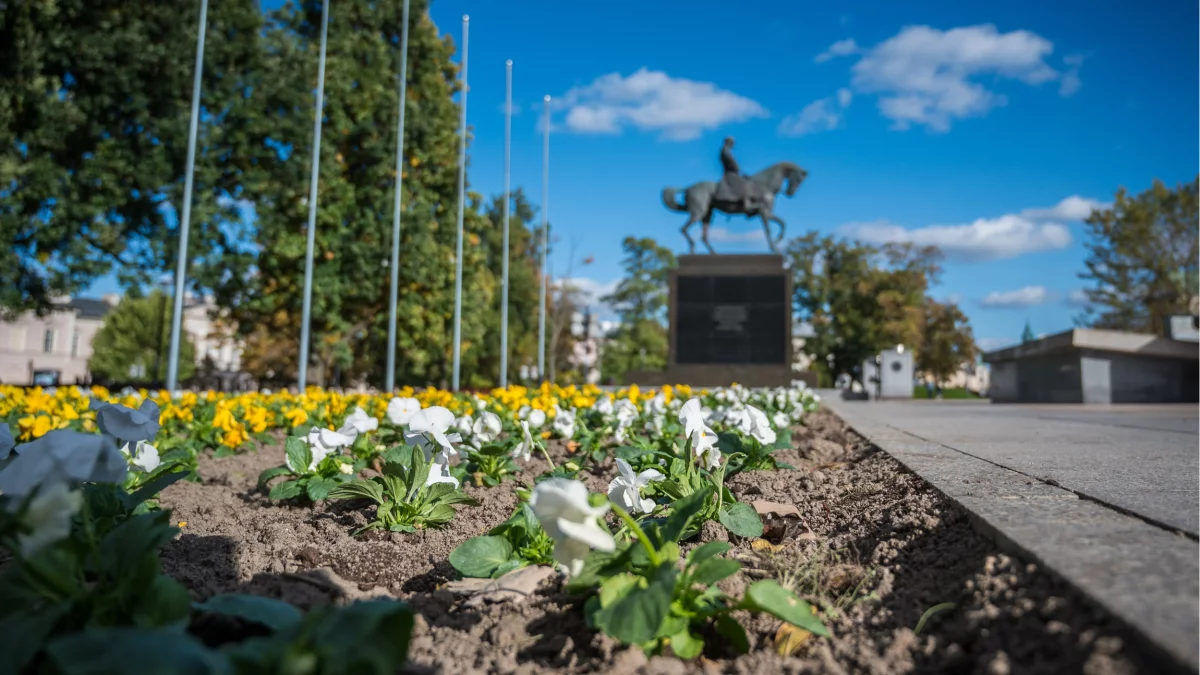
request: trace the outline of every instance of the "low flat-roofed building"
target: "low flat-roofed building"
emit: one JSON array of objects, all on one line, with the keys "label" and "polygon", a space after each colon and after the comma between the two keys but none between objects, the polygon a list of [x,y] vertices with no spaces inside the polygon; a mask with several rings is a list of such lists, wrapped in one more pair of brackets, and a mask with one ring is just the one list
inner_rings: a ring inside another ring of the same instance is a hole
[{"label": "low flat-roofed building", "polygon": [[991,366],[990,398],[995,402],[1032,403],[1188,403],[1200,400],[1200,346],[1196,342],[1149,334],[1093,329],[1074,329],[985,354],[982,359]]}]

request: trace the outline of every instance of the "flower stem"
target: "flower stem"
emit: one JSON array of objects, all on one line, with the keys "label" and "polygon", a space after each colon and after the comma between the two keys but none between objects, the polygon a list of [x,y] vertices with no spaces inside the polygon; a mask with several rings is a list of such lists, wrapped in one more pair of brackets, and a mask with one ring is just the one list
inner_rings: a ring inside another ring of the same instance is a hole
[{"label": "flower stem", "polygon": [[547,450],[543,444],[537,442],[536,446],[540,449],[548,464],[551,471],[554,471],[556,468],[549,455]]},{"label": "flower stem", "polygon": [[649,558],[651,563],[654,567],[658,567],[661,563],[661,559],[645,533],[631,516],[621,508],[615,504],[611,505],[613,511],[637,537],[647,552]]}]

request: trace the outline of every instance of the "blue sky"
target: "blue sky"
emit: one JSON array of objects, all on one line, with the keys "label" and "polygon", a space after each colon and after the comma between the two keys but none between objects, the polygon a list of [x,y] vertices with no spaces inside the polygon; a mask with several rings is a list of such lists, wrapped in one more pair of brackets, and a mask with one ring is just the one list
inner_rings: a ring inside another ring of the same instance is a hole
[{"label": "blue sky", "polygon": [[[959,301],[985,349],[1018,339],[1027,318],[1038,334],[1071,328],[1085,252],[1079,217],[1123,187],[1140,192],[1157,176],[1171,185],[1194,178],[1198,172],[1197,3],[1168,0],[1138,7],[1130,2],[884,3],[694,2],[683,4],[641,2],[573,3],[434,0],[430,14],[441,30],[459,40],[463,13],[471,15],[469,123],[473,128],[469,179],[473,190],[493,195],[502,189],[504,62],[514,60],[513,182],[541,201],[541,145],[538,126],[543,94],[555,99],[551,145],[550,218],[561,238],[552,262],[555,274],[565,274],[575,250],[573,275],[600,290],[619,280],[622,237],[648,236],[685,253],[679,229],[686,217],[663,208],[660,189],[719,177],[719,140],[733,134],[743,171],[752,172],[781,159],[798,162],[810,175],[793,199],[781,198],[777,210],[793,235],[812,229],[876,241],[903,240],[940,244],[950,257],[935,296]],[[712,241],[720,252],[765,251],[758,222],[717,215]]]}]

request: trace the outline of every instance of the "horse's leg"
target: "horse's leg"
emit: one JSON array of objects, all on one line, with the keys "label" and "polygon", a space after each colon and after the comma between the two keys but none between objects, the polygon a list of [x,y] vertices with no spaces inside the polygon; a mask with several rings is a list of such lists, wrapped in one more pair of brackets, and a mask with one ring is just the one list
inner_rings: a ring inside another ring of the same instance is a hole
[{"label": "horse's leg", "polygon": [[772,252],[778,253],[777,242],[772,238],[769,223],[773,219],[773,215],[768,211],[762,211],[760,215],[764,231],[764,235],[769,246]]},{"label": "horse's leg", "polygon": [[681,231],[688,243],[689,249],[689,254],[694,254],[694,240],[690,237],[689,232],[690,227],[694,224],[696,220],[695,216],[689,215],[689,219],[681,229]]},{"label": "horse's leg", "polygon": [[710,254],[715,254],[716,252],[711,246],[708,239],[708,234],[712,216],[713,213],[711,209],[710,209],[703,219],[702,222],[702,241]]},{"label": "horse's leg", "polygon": [[775,215],[771,213],[770,219],[779,224],[779,236],[775,239],[776,243],[782,242],[785,236],[786,224],[782,219]]}]

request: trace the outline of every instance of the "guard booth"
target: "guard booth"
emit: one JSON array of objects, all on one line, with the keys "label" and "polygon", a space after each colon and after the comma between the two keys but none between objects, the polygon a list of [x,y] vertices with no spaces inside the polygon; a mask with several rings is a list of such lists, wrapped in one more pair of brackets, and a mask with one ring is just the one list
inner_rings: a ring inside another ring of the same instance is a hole
[{"label": "guard booth", "polygon": [[895,348],[883,351],[875,359],[864,361],[862,367],[864,387],[872,398],[881,399],[913,399],[914,381],[914,367],[913,352],[900,345]]}]

